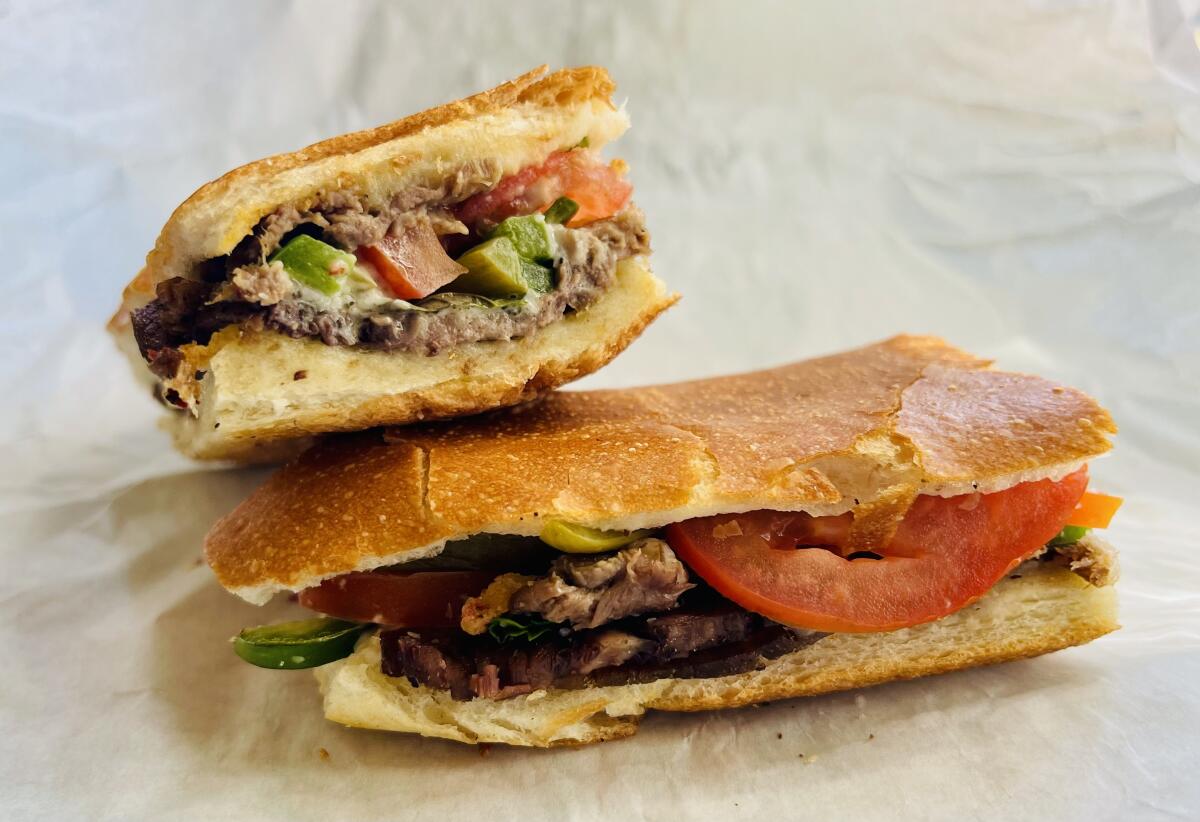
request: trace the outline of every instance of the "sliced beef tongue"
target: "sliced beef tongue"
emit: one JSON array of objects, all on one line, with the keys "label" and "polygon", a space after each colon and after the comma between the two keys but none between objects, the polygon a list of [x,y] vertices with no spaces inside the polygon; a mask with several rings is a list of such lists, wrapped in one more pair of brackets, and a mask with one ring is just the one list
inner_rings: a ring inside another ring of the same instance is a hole
[{"label": "sliced beef tongue", "polygon": [[392,630],[381,633],[381,642],[384,650],[383,671],[390,676],[407,676],[411,681],[424,684],[431,688],[449,690],[455,699],[466,700],[474,695],[470,687],[470,679],[473,669],[469,669],[461,649],[456,648],[452,639],[433,636],[422,638],[415,634],[399,630]]},{"label": "sliced beef tongue", "polygon": [[728,676],[762,668],[771,660],[802,649],[814,643],[827,634],[817,632],[797,630],[773,623],[757,627],[743,639],[711,647],[693,654],[665,659],[654,659],[617,668],[609,668],[595,672],[589,679],[588,684],[600,686],[622,685],[651,682],[665,678],[680,679],[707,678]]},{"label": "sliced beef tongue", "polygon": [[661,655],[666,658],[679,658],[695,652],[734,641],[744,640],[761,621],[752,613],[736,608],[730,608],[709,613],[679,613],[649,618],[646,622],[645,632],[658,643]]},{"label": "sliced beef tongue", "polygon": [[500,645],[487,636],[475,637],[456,631],[414,633],[404,629],[383,630],[380,635],[383,674],[407,679],[414,684],[449,691],[454,699],[504,698],[547,688],[579,688],[595,685],[617,685],[654,681],[658,679],[726,676],[759,668],[768,661],[817,641],[823,634],[792,630],[730,605],[708,612],[681,613],[641,620],[628,620],[617,627],[581,631],[531,644]]},{"label": "sliced beef tongue", "polygon": [[566,556],[556,560],[547,576],[535,580],[514,593],[509,604],[509,610],[519,613],[537,614],[552,622],[567,622],[577,629],[596,628],[609,622],[633,615],[667,610],[674,607],[681,594],[695,586],[690,582],[686,568],[664,541],[647,537],[616,553],[599,558]]}]

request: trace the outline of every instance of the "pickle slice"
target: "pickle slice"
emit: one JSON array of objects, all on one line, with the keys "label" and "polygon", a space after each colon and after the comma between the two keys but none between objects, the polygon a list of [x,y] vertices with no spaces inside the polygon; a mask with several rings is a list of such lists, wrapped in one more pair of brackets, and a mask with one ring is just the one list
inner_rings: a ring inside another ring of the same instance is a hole
[{"label": "pickle slice", "polygon": [[508,237],[501,236],[488,240],[464,253],[457,261],[469,270],[453,281],[449,287],[450,291],[472,293],[494,298],[500,298],[525,295],[529,289],[523,275],[522,260],[513,243]]},{"label": "pickle slice", "polygon": [[271,256],[269,262],[279,261],[293,279],[326,295],[332,295],[341,289],[341,281],[332,274],[350,274],[358,263],[355,256],[307,235],[302,234],[295,237]]},{"label": "pickle slice", "polygon": [[563,552],[584,554],[611,551],[621,548],[649,535],[651,530],[627,531],[605,531],[584,526],[557,519],[551,519],[546,521],[539,536],[542,541]]},{"label": "pickle slice", "polygon": [[491,237],[507,237],[513,244],[518,254],[525,259],[536,262],[548,262],[553,258],[555,251],[555,243],[545,218],[541,213],[523,216],[506,218],[492,233]]},{"label": "pickle slice", "polygon": [[370,626],[366,624],[328,618],[314,618],[245,629],[233,640],[235,653],[244,660],[259,667],[275,669],[298,669],[316,667],[349,656],[360,634]]}]

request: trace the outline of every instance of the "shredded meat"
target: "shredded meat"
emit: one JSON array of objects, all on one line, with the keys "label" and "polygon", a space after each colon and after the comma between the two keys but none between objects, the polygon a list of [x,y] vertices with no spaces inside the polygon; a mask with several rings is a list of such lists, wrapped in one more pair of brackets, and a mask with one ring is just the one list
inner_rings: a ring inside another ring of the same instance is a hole
[{"label": "shredded meat", "polygon": [[233,271],[231,280],[235,299],[246,302],[267,306],[275,305],[292,296],[296,289],[294,282],[284,269],[280,262],[268,264],[258,264],[239,267]]},{"label": "shredded meat", "polygon": [[687,570],[664,541],[647,537],[616,553],[598,559],[587,557],[563,557],[555,561],[549,574],[518,589],[510,599],[509,608],[512,612],[537,614],[552,622],[567,622],[577,629],[594,628],[624,617],[650,612],[664,611],[674,607],[680,595],[695,586],[689,582]]},{"label": "shredded meat", "polygon": [[405,213],[424,207],[432,213],[442,214],[434,223],[448,229],[437,233],[453,234],[466,233],[457,227],[463,225],[450,215],[446,208],[494,185],[499,179],[499,164],[490,158],[464,164],[437,186],[418,186],[398,193],[382,206],[373,205],[364,197],[351,191],[337,191],[326,194],[317,205],[303,212],[292,205],[281,206],[263,219],[241,251],[243,258],[235,262],[241,264],[257,259],[263,260],[278,248],[285,236],[302,224],[310,223],[322,229],[335,242],[348,249],[376,242],[384,236],[393,222]]}]

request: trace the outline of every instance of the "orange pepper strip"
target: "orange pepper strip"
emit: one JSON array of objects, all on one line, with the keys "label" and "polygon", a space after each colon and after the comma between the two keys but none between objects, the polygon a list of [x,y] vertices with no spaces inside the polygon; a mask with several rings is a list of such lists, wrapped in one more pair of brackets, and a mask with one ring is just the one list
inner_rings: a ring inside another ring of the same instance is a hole
[{"label": "orange pepper strip", "polygon": [[1085,493],[1068,520],[1066,525],[1090,528],[1106,528],[1117,511],[1123,503],[1123,498],[1089,491]]}]

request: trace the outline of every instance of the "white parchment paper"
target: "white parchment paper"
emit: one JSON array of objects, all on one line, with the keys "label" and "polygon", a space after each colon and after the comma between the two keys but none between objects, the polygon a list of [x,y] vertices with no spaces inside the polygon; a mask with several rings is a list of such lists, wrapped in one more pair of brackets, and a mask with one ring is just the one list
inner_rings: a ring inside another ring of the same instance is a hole
[{"label": "white parchment paper", "polygon": [[[1165,4],[1009,0],[785,3],[357,2],[0,2],[0,231],[3,237],[0,394],[0,817],[16,819],[999,819],[1200,818],[1200,257],[1200,100],[1191,93],[1190,18]],[[259,671],[236,660],[225,640],[239,629],[296,611],[284,601],[258,610],[221,591],[199,559],[202,534],[266,475],[195,465],[173,454],[154,424],[158,412],[100,329],[171,209],[198,185],[240,163],[486,88],[539,63],[609,65],[636,125],[621,145],[654,234],[656,268],[686,299],[589,385],[631,385],[762,367],[907,331],[936,333],[1012,368],[1038,371],[1086,388],[1109,405],[1123,429],[1116,453],[1094,465],[1095,484],[1128,499],[1109,535],[1123,552],[1122,631],[1088,646],[1033,661],[762,708],[694,716],[652,715],[632,740],[568,751],[491,750],[341,728],[324,721],[311,674]]]}]

